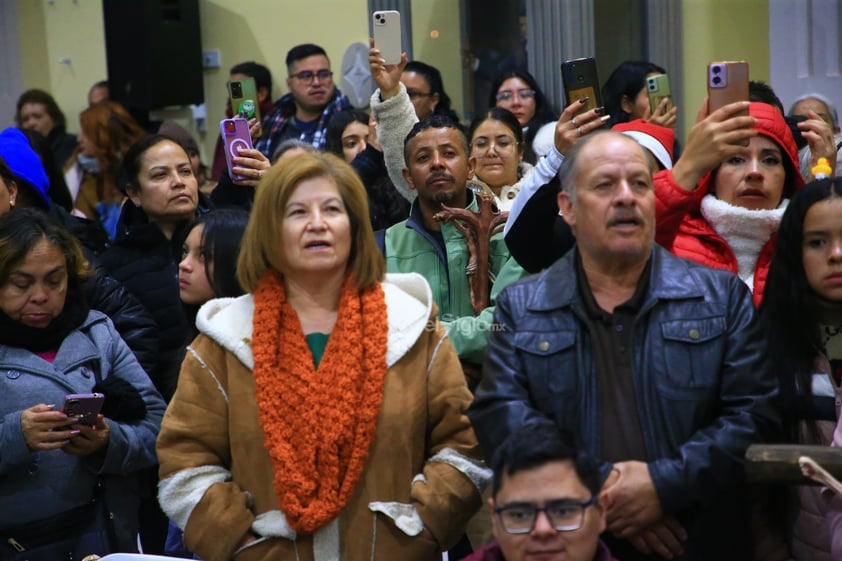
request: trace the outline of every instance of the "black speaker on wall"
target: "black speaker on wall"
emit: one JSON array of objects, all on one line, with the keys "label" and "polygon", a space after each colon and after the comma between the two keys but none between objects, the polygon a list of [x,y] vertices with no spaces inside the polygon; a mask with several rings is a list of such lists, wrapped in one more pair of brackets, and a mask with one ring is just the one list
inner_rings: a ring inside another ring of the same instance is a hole
[{"label": "black speaker on wall", "polygon": [[132,108],[155,109],[172,106],[204,103],[201,44],[198,0],[103,0],[103,9],[108,79],[111,99]]}]

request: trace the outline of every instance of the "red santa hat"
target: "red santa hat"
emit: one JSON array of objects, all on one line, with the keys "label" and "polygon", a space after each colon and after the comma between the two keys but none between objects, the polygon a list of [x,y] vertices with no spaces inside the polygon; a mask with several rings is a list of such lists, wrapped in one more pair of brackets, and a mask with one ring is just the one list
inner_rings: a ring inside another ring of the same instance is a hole
[{"label": "red santa hat", "polygon": [[611,129],[630,136],[646,149],[650,151],[665,169],[671,169],[673,165],[673,152],[675,137],[673,129],[653,124],[641,119],[638,119],[614,125]]}]

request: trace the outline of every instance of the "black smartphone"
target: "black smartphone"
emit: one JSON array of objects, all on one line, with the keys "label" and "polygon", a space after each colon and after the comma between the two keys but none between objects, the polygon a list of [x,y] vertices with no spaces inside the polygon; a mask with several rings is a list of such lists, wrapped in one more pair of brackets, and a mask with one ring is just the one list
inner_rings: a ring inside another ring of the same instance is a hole
[{"label": "black smartphone", "polygon": [[798,123],[808,120],[807,117],[802,115],[791,115],[784,118],[794,138],[796,145],[799,150],[808,144],[801,131],[798,127]]},{"label": "black smartphone", "polygon": [[583,106],[582,112],[603,106],[595,59],[590,57],[564,61],[561,66],[562,78],[567,101],[566,106],[587,96],[588,100]]}]

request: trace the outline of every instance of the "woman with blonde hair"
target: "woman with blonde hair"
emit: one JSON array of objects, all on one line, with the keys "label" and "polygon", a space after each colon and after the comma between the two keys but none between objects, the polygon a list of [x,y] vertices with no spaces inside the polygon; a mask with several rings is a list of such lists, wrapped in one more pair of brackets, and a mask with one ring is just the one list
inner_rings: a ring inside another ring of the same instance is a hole
[{"label": "woman with blonde hair", "polygon": [[417,274],[387,275],[369,222],[365,189],[351,167],[332,154],[313,153],[278,162],[263,176],[242,243],[237,275],[247,294],[239,298],[213,300],[204,305],[196,318],[200,334],[190,347],[158,443],[161,482],[158,493],[162,508],[185,532],[185,545],[206,561],[292,559],[376,559],[433,560],[461,537],[468,519],[480,507],[480,492],[489,475],[481,460],[475,436],[464,412],[471,400],[457,356],[439,323],[426,281]]}]

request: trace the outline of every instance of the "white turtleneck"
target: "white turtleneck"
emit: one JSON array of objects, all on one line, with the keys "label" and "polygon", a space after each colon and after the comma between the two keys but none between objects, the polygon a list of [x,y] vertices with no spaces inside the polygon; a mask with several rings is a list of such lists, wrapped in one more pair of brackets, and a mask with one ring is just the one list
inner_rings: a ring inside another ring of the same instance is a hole
[{"label": "white turtleneck", "polygon": [[778,227],[789,200],[784,198],[777,208],[770,210],[751,210],[736,206],[716,198],[713,194],[707,194],[701,202],[701,213],[714,230],[730,245],[737,259],[739,276],[753,292],[754,286],[754,277],[757,261],[761,250]]}]

